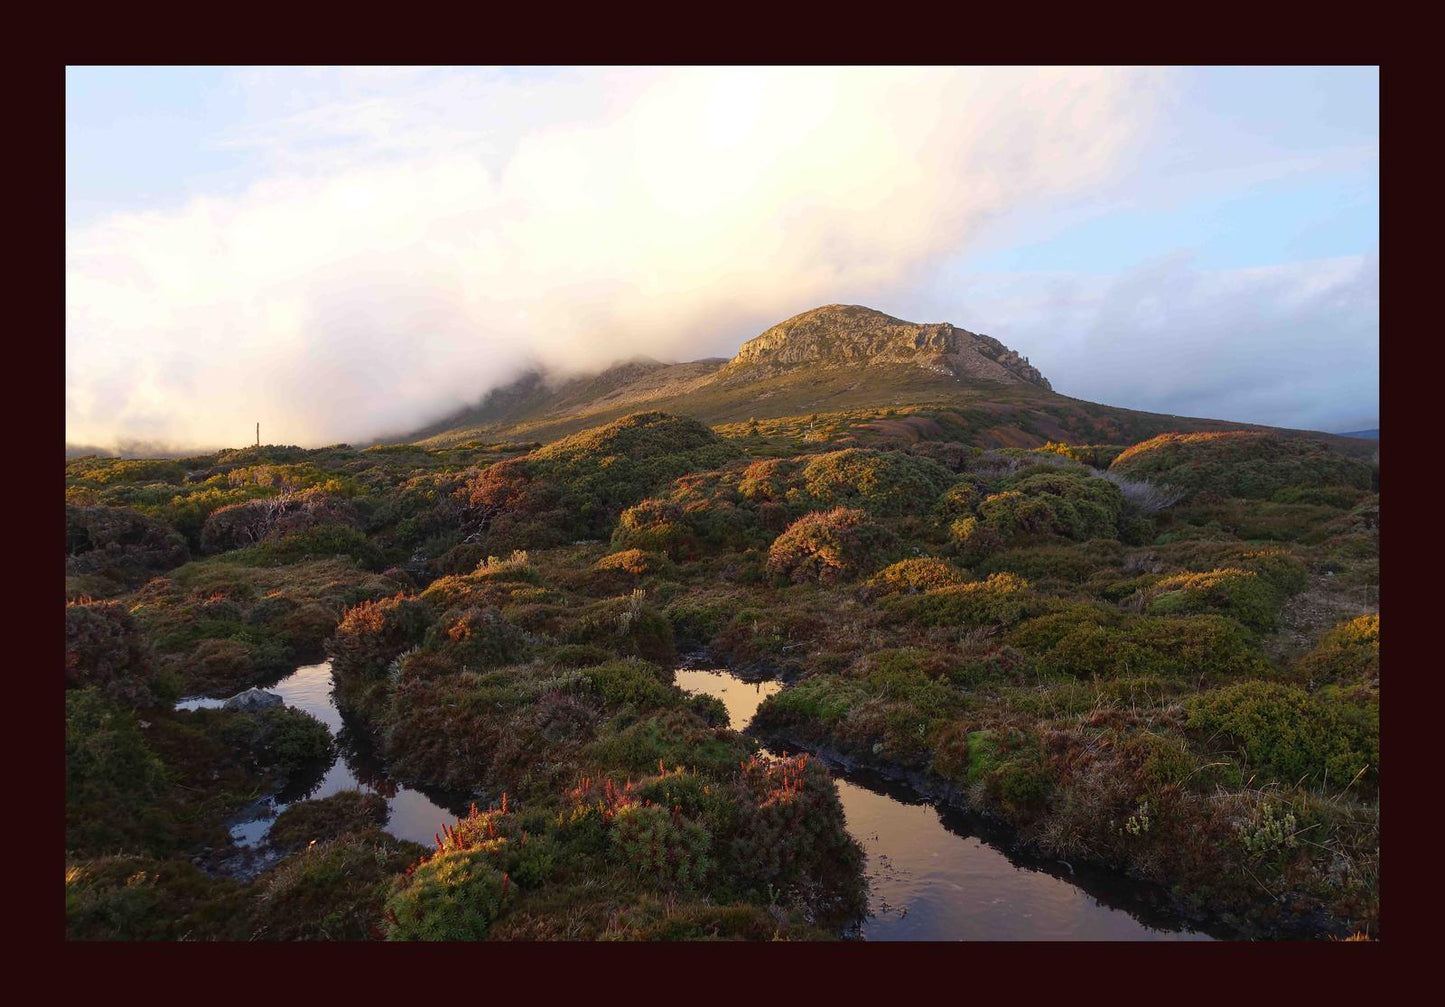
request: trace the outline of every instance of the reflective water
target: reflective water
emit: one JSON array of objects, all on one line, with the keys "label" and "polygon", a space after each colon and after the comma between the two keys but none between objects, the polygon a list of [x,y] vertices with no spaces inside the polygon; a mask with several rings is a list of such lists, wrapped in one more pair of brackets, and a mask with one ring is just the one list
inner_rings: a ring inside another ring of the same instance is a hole
[{"label": "reflective water", "polygon": [[[329,765],[317,766],[277,794],[259,802],[232,824],[231,835],[237,845],[251,847],[261,842],[278,815],[290,804],[300,800],[324,798],[344,790],[358,789],[380,794],[387,799],[391,813],[385,831],[397,837],[431,845],[442,821],[451,821],[466,811],[471,798],[437,791],[425,792],[397,784],[386,776],[384,764],[366,741],[362,733],[350,729],[333,701],[330,663],[299,667],[295,672],[264,689],[279,694],[287,705],[311,713],[336,735],[338,754]],[[225,700],[202,698],[184,700],[176,705],[178,709],[216,708]]]},{"label": "reflective water", "polygon": [[[862,936],[871,940],[1207,940],[1209,936],[1186,929],[1178,921],[1151,908],[1120,879],[1057,862],[1031,864],[982,839],[989,827],[958,811],[937,808],[908,789],[867,773],[834,771],[848,827],[867,853],[871,913],[862,925]],[[676,683],[685,691],[715,696],[727,706],[733,729],[745,730],[763,699],[782,688],[779,682],[748,683],[725,671],[684,668],[676,671]]]}]

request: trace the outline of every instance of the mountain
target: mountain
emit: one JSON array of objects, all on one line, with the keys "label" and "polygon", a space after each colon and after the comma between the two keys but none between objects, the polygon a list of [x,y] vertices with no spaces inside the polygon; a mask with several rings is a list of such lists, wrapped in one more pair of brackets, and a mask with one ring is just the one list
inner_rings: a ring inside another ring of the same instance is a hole
[{"label": "mountain", "polygon": [[1378,428],[1373,429],[1340,433],[1338,436],[1352,438],[1378,440],[1380,433]]},{"label": "mountain", "polygon": [[1049,382],[1023,358],[997,340],[956,328],[948,323],[922,324],[907,322],[862,306],[829,305],[792,317],[743,344],[736,356],[720,371],[719,381],[755,381],[759,375],[774,375],[798,368],[855,367],[861,364],[907,364],[960,378],[1005,384],[1028,383],[1050,390]]},{"label": "mountain", "polygon": [[[642,357],[622,362],[596,374],[568,378],[536,370],[485,395],[479,403],[393,441],[443,447],[474,441],[546,441],[635,412],[653,410],[691,416],[713,425],[841,413],[870,437],[959,439],[982,447],[1033,447],[1048,442],[1131,444],[1164,432],[1267,428],[1223,421],[1143,412],[1082,401],[1055,393],[1048,379],[1024,357],[995,338],[944,323],[914,324],[859,305],[826,305],[787,319],[744,343],[733,358],[668,364]],[[1360,442],[1335,435],[1310,433],[1355,454]],[[903,418],[886,415],[901,408],[911,415]]]}]

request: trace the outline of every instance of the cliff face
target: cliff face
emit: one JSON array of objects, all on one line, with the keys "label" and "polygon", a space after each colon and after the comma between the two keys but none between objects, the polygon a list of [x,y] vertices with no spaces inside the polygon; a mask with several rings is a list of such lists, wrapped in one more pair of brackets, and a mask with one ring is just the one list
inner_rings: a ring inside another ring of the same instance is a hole
[{"label": "cliff face", "polygon": [[957,328],[947,323],[919,324],[904,321],[862,306],[829,305],[801,314],[774,326],[743,345],[736,356],[721,371],[719,380],[742,380],[759,372],[773,374],[801,366],[854,366],[871,363],[904,363],[963,378],[1008,384],[1027,383],[1050,389],[1049,382],[1021,356],[995,339]]}]

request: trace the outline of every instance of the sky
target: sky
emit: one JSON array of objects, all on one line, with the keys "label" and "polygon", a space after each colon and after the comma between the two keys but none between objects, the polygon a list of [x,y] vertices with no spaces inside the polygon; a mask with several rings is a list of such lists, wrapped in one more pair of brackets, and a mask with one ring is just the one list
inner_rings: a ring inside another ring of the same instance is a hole
[{"label": "sky", "polygon": [[771,324],[824,303],[864,304],[914,322],[945,322],[993,336],[1029,358],[1064,395],[1150,411],[1335,432],[1379,425],[1379,96],[1377,68],[75,68],[66,77],[66,439],[71,445],[213,447],[248,443],[259,419],[264,441],[312,446],[401,434],[447,415],[534,366],[574,374],[638,355],[669,361],[728,355]]}]

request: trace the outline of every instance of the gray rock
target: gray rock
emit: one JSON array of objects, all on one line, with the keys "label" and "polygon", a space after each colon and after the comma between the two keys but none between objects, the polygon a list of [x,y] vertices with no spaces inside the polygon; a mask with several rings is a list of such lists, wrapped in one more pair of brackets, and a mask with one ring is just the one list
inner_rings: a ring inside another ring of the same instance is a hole
[{"label": "gray rock", "polygon": [[262,690],[258,688],[251,688],[228,699],[223,705],[223,709],[249,712],[282,705],[284,701],[280,695]]}]

